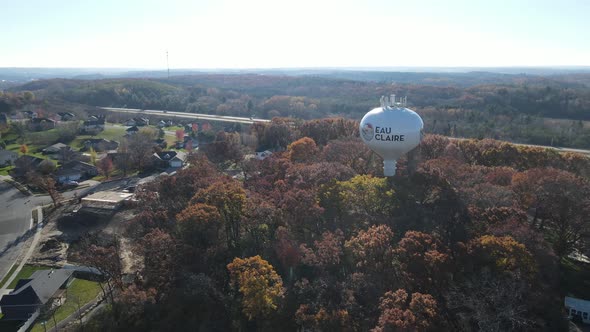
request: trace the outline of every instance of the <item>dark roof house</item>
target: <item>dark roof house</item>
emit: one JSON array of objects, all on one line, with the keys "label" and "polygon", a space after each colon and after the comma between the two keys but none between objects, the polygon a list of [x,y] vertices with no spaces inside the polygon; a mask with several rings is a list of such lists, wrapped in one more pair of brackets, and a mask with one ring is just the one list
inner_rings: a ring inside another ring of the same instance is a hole
[{"label": "dark roof house", "polygon": [[105,117],[103,116],[92,116],[87,119],[89,120],[84,121],[83,125],[84,131],[89,131],[104,130],[105,124]]},{"label": "dark roof house", "polygon": [[72,120],[75,116],[73,113],[67,112],[60,112],[56,113],[60,116],[61,121],[68,121]]},{"label": "dark roof house", "polygon": [[48,118],[41,118],[37,117],[32,119],[28,122],[28,129],[32,131],[42,131],[51,129],[55,128],[55,123],[57,122],[53,120]]},{"label": "dark roof house", "polygon": [[61,269],[55,270],[40,270],[33,273],[30,278],[19,280],[14,290],[0,299],[0,307],[4,316],[3,319],[10,320],[26,320],[41,306],[45,304],[59,293],[60,289],[66,289],[73,277],[75,270]]},{"label": "dark roof house", "polygon": [[138,132],[139,130],[140,129],[136,126],[132,126],[132,127],[126,129],[127,134],[134,134]]},{"label": "dark roof house", "polygon": [[24,176],[27,172],[39,169],[45,166],[49,166],[54,167],[55,165],[52,161],[28,155],[22,155],[13,162],[15,167],[12,171],[12,175],[16,177]]},{"label": "dark roof house", "polygon": [[98,152],[108,151],[112,150],[116,150],[119,146],[119,142],[115,141],[113,141],[101,138],[92,138],[94,139],[89,139],[83,142],[84,148],[82,149],[87,150],[91,148]]},{"label": "dark roof house", "polygon": [[43,149],[42,152],[44,154],[53,154],[58,153],[62,150],[60,149],[71,149],[68,145],[61,143],[57,143]]},{"label": "dark roof house", "polygon": [[187,153],[180,151],[175,151],[171,150],[167,151],[157,152],[152,155],[152,159],[155,167],[160,168],[167,168],[169,167],[178,168],[182,167],[185,163],[187,159]]}]

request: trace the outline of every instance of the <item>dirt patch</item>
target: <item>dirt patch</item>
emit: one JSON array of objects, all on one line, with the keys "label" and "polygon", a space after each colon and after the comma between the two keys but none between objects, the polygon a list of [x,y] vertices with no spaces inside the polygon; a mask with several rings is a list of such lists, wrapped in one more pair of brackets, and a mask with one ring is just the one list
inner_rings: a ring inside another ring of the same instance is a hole
[{"label": "dirt patch", "polygon": [[44,226],[41,232],[41,238],[37,247],[31,258],[31,263],[35,264],[59,267],[63,266],[71,255],[68,251],[76,251],[76,245],[82,236],[89,234],[94,234],[117,235],[121,243],[121,258],[124,262],[124,266],[129,270],[136,267],[136,259],[130,249],[130,244],[125,242],[123,235],[125,225],[127,221],[135,216],[136,211],[130,210],[119,211],[115,213],[108,211],[104,213],[94,213],[80,209],[80,205],[67,205],[59,208],[52,212],[44,222]]}]

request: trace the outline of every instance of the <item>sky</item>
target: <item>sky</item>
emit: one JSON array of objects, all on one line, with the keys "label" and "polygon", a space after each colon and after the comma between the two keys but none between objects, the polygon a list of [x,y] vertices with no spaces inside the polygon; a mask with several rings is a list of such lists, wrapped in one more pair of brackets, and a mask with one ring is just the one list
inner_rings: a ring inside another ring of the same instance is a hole
[{"label": "sky", "polygon": [[401,66],[454,67],[555,66],[590,66],[590,0],[572,0],[448,0],[444,1],[408,0],[360,0],[356,1],[340,0],[218,0],[212,1],[167,0],[163,1],[141,0],[28,0],[24,1],[0,0],[0,29],[2,36],[0,51],[0,67],[69,67],[165,69],[167,65],[166,52],[170,69],[206,68],[397,67]]}]

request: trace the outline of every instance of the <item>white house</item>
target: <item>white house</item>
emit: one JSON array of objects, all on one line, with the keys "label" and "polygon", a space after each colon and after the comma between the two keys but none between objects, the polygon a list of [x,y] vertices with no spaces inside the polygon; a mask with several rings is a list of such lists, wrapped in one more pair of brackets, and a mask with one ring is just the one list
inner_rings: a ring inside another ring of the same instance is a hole
[{"label": "white house", "polygon": [[6,150],[0,150],[0,166],[12,165],[14,162],[18,157],[18,153],[12,151]]},{"label": "white house", "polygon": [[577,316],[580,317],[585,324],[590,324],[590,301],[569,297],[565,297],[565,306],[568,313],[568,318],[572,319]]},{"label": "white house", "polygon": [[272,153],[272,152],[268,150],[267,150],[260,152],[256,152],[255,158],[258,160],[263,160],[273,154]]},{"label": "white house", "polygon": [[170,167],[175,168],[179,168],[183,166],[186,162],[187,158],[187,153],[180,151],[164,151],[155,153],[152,156],[155,166],[162,168]]}]

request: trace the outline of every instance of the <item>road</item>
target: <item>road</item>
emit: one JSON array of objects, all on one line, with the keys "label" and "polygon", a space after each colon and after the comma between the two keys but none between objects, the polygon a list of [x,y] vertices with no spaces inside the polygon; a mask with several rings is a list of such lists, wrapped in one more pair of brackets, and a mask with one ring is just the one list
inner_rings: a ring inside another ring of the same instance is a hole
[{"label": "road", "polygon": [[228,116],[222,116],[205,114],[178,112],[159,110],[147,110],[124,108],[101,107],[101,109],[114,112],[125,113],[131,113],[149,115],[155,115],[163,117],[195,119],[213,121],[229,122],[234,123],[252,124],[256,122],[270,122],[270,120],[262,119],[240,117]]},{"label": "road", "polygon": [[[23,249],[23,244],[29,238],[35,234],[33,227],[31,210],[39,206],[50,204],[52,202],[49,196],[27,196],[9,184],[1,180],[7,176],[0,176],[0,279],[2,279],[9,271]],[[72,198],[75,195],[82,196],[99,183],[95,181],[87,181],[88,187],[63,193],[62,196],[66,199]]]}]

